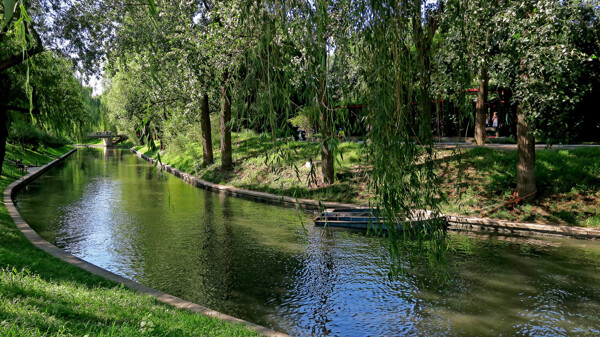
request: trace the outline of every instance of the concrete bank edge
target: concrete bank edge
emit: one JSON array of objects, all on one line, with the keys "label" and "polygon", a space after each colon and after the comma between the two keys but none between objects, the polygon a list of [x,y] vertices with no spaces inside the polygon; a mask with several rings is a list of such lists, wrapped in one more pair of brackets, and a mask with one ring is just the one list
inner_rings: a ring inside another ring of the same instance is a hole
[{"label": "concrete bank edge", "polygon": [[3,197],[4,203],[16,226],[33,245],[55,257],[75,266],[116,283],[123,284],[128,288],[151,296],[162,302],[178,308],[216,318],[231,323],[240,324],[265,336],[272,337],[290,337],[290,336],[244,320],[230,316],[208,308],[182,299],[143,285],[132,280],[118,275],[74,256],[46,241],[26,223],[14,205],[13,198],[14,194],[23,187],[40,176],[53,166],[76,151],[75,148],[59,158],[52,161],[47,164],[40,167],[37,171],[28,174],[20,178],[12,183],[5,189]]},{"label": "concrete bank edge", "polygon": [[[316,200],[290,197],[255,191],[238,188],[231,186],[217,184],[206,181],[172,167],[170,165],[158,163],[157,166],[163,169],[167,172],[181,179],[185,182],[193,186],[215,192],[228,195],[247,199],[259,202],[274,204],[285,204],[291,206],[300,206],[309,210],[321,210],[327,208],[356,208],[361,207],[356,205],[331,202],[323,202]],[[156,165],[156,159],[145,155],[136,150],[131,147],[130,151],[140,158],[145,160]]]},{"label": "concrete bank edge", "polygon": [[[600,229],[574,226],[553,225],[481,218],[447,215],[446,218],[449,225],[448,229],[455,231],[481,231],[516,234],[521,235],[562,236],[584,239],[600,239]],[[310,199],[297,199],[292,197],[276,195],[268,193],[248,190],[213,183],[203,180],[165,164],[158,163],[157,165],[190,185],[211,191],[261,202],[299,206],[312,210],[321,210],[325,208],[357,208],[362,206],[331,202],[322,202]],[[143,154],[131,147],[130,151],[140,158],[155,165],[156,159]]]},{"label": "concrete bank edge", "polygon": [[577,226],[570,226],[520,222],[507,220],[503,220],[447,215],[446,218],[451,229],[459,231],[463,230],[470,231],[482,231],[514,234],[521,235],[530,235],[532,234],[544,236],[558,236],[571,237],[581,239],[600,239],[600,229],[594,228],[589,228]]}]

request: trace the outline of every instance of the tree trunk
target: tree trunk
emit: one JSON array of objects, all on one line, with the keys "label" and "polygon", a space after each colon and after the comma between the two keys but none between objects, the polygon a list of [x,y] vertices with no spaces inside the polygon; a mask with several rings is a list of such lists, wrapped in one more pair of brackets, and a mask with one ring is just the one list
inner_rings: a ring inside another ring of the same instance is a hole
[{"label": "tree trunk", "polygon": [[320,113],[322,130],[321,130],[323,143],[321,148],[322,172],[325,185],[334,184],[334,150],[331,143],[332,139],[335,135],[331,134],[333,129],[331,113],[327,106],[326,79],[321,77],[320,81],[319,92]]},{"label": "tree trunk", "polygon": [[334,167],[334,151],[333,136],[335,138],[332,112],[328,106],[329,98],[327,94],[327,38],[325,33],[327,29],[327,2],[322,0],[317,3],[318,10],[325,15],[318,18],[319,31],[318,36],[319,47],[321,55],[317,78],[318,87],[317,92],[321,122],[321,133],[323,140],[323,145],[321,145],[321,173],[323,173],[323,182],[327,185],[333,184],[335,180]]},{"label": "tree trunk", "polygon": [[334,184],[334,148],[333,139],[334,135],[333,112],[328,108],[327,79],[327,39],[328,29],[327,22],[329,21],[328,14],[328,2],[324,0],[320,0],[315,2],[319,15],[317,17],[317,31],[318,51],[321,55],[318,58],[318,65],[316,77],[317,83],[317,98],[320,112],[322,141],[321,154],[323,180],[326,185]]},{"label": "tree trunk", "polygon": [[229,73],[227,69],[222,76],[223,82],[221,90],[222,101],[221,110],[221,126],[221,168],[224,170],[228,170],[232,168],[232,155],[231,132],[230,119],[231,121],[231,94],[228,81],[229,79]]},{"label": "tree trunk", "polygon": [[201,120],[200,120],[202,132],[203,161],[204,166],[211,164],[213,161],[213,150],[212,145],[211,126],[209,106],[208,95],[205,91],[202,98],[201,107]]},{"label": "tree trunk", "polygon": [[332,133],[333,129],[331,111],[327,108],[327,81],[325,74],[319,81],[319,91],[318,93],[319,97],[320,111],[322,140],[323,142],[321,149],[322,169],[324,184],[329,185],[334,183],[334,150],[332,141],[335,134]]},{"label": "tree trunk", "polygon": [[328,185],[334,183],[334,150],[330,146],[330,141],[332,137],[331,130],[331,126],[329,122],[329,118],[328,113],[326,107],[321,107],[321,117],[323,126],[322,131],[323,140],[323,144],[321,148],[322,170],[323,177],[324,183]]},{"label": "tree trunk", "polygon": [[523,201],[528,201],[534,198],[536,192],[535,175],[535,140],[533,134],[530,129],[522,108],[522,104],[520,101],[517,108],[517,140],[518,156],[517,179],[517,192],[518,196],[524,198]]},{"label": "tree trunk", "polygon": [[488,112],[487,105],[489,76],[487,68],[488,67],[482,66],[479,71],[479,82],[478,95],[476,107],[475,130],[475,143],[478,145],[485,145],[486,141],[486,116]]}]

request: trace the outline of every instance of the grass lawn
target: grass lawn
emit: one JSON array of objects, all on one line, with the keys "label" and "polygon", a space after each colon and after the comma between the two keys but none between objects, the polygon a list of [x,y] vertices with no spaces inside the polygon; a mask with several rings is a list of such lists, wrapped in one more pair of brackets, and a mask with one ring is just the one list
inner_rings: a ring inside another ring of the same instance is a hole
[{"label": "grass lawn", "polygon": [[[0,336],[7,336],[258,336],[256,332],[209,317],[173,308],[160,302],[149,296],[132,291],[72,266],[34,247],[15,226],[3,203],[0,207]],[[22,156],[25,164],[32,160],[45,163],[68,151],[70,147],[58,149],[48,149],[38,152],[26,150],[22,152],[17,148],[9,146],[7,154],[15,158]],[[0,187],[3,191],[14,179],[3,175],[0,179]]]},{"label": "grass lawn", "polygon": [[[320,147],[319,143],[289,141],[272,143],[269,137],[257,136],[236,140],[235,133],[232,138],[234,171],[221,171],[220,166],[220,150],[214,149],[214,163],[206,167],[202,167],[202,148],[200,144],[188,144],[185,150],[169,150],[160,154],[162,162],[211,182],[252,190],[287,195],[294,197],[352,203],[364,203],[369,196],[364,169],[365,155],[363,145],[351,142],[342,142],[339,147],[336,169],[337,181],[334,185],[323,187],[320,163]],[[146,146],[134,148],[148,156],[156,156],[157,151],[149,151]]]},{"label": "grass lawn", "polygon": [[[533,222],[600,227],[600,148],[583,148],[572,150],[536,149],[536,182],[538,191],[536,199],[527,205],[518,205],[513,211],[502,207],[487,216],[495,218]],[[452,158],[441,164],[445,189],[450,201],[443,211],[450,213],[480,216],[482,212],[489,211],[510,198],[516,186],[517,150],[497,150],[489,148],[475,148],[462,153],[461,158]]]},{"label": "grass lawn", "polygon": [[7,144],[6,147],[5,162],[3,162],[2,173],[2,179],[10,178],[17,178],[27,173],[22,170],[17,169],[15,162],[21,160],[24,165],[31,166],[39,166],[59,157],[74,148],[72,146],[68,145],[58,148],[48,148],[42,146],[35,150],[27,147],[23,147],[19,145]]},{"label": "grass lawn", "polygon": [[[516,187],[517,150],[497,150],[490,148],[475,148],[458,152],[439,150],[438,173],[442,179],[442,190],[449,196],[449,203],[443,206],[442,211],[451,214],[479,216],[533,222],[600,227],[600,148],[586,148],[571,150],[537,150],[537,177],[538,197],[529,205],[519,205],[513,210],[502,207],[488,214],[484,213],[507,201]],[[202,167],[202,149],[199,143],[189,143],[184,146],[173,146],[160,154],[163,162],[208,181],[253,190],[304,198],[359,204],[365,204],[374,196],[368,187],[365,145],[349,142],[340,143],[336,166],[336,183],[330,186],[323,186],[320,170],[320,151],[318,143],[306,142],[271,142],[269,137],[258,135],[249,136],[247,132],[242,135],[233,134],[233,148],[234,170],[226,172],[220,170],[220,151],[214,148],[215,163],[206,167]],[[150,151],[145,147],[135,147],[141,152],[155,157],[157,151]],[[312,160],[317,162],[317,166],[305,165]]]}]

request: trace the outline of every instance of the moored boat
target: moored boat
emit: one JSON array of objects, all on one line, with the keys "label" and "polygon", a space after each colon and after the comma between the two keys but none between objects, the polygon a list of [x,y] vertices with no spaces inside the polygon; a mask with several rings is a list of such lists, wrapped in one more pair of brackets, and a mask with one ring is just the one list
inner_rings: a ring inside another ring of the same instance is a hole
[{"label": "moored boat", "polygon": [[[390,224],[378,209],[364,208],[332,208],[324,210],[314,221],[316,226],[324,226],[346,228],[364,230],[380,230],[387,231]],[[424,210],[415,210],[403,221],[393,223],[397,230],[418,230],[436,228],[440,226],[446,227],[446,220],[441,214]]]}]

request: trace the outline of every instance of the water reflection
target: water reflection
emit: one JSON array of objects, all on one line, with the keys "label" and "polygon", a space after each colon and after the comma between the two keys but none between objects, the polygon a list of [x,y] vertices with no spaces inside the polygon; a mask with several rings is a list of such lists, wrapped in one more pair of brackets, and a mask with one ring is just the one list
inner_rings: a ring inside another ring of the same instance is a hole
[{"label": "water reflection", "polygon": [[[181,297],[250,321],[298,336],[363,336],[566,335],[596,335],[600,326],[600,284],[599,275],[600,246],[598,242],[501,236],[452,235],[444,268],[447,278],[435,278],[436,271],[430,268],[414,268],[404,275],[390,278],[392,260],[385,239],[347,232],[300,226],[294,210],[231,198],[197,189],[167,175],[160,180],[150,165],[123,151],[82,150],[31,184],[17,196],[17,205],[24,217],[42,236],[78,256],[112,271]],[[308,223],[311,215],[301,215],[301,219]],[[401,255],[400,262],[408,262]]]}]

